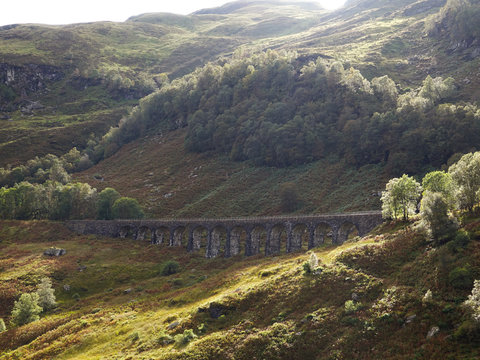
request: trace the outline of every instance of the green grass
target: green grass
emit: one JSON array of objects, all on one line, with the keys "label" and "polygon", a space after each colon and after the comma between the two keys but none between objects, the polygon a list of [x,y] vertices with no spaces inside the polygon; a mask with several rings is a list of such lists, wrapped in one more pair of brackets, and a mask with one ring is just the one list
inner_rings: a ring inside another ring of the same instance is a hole
[{"label": "green grass", "polygon": [[[0,359],[25,358],[94,359],[106,358],[207,359],[219,358],[308,359],[329,359],[333,357],[368,359],[373,356],[388,359],[410,359],[422,354],[423,358],[436,358],[447,353],[452,359],[461,356],[476,357],[477,343],[449,337],[463,320],[461,303],[469,291],[455,289],[437,279],[442,275],[434,271],[444,253],[448,256],[447,269],[454,268],[461,262],[468,262],[476,274],[480,268],[480,247],[475,239],[460,253],[452,253],[447,246],[433,251],[423,236],[408,225],[387,224],[376,230],[372,236],[334,248],[325,246],[314,250],[320,260],[321,274],[304,276],[302,264],[309,258],[308,252],[269,257],[222,259],[205,259],[199,254],[188,254],[183,248],[168,248],[126,239],[113,239],[71,234],[60,223],[3,221],[0,229],[0,299],[3,311],[0,316],[7,320],[13,301],[21,292],[32,291],[40,278],[45,275],[52,277],[59,305],[57,312],[44,314],[40,321],[0,334]],[[51,259],[42,257],[41,250],[52,245],[67,249],[67,256]],[[187,344],[163,342],[191,329],[198,337]],[[167,259],[178,261],[181,272],[163,277],[160,272]],[[345,305],[355,291],[361,304],[346,312]],[[225,313],[218,318],[209,317],[209,306],[220,306]],[[433,325],[440,325],[441,333],[429,341],[425,335]],[[433,298],[427,307],[421,300],[428,288],[432,290]],[[396,286],[393,298],[385,303],[383,291]],[[473,233],[477,230],[478,222],[472,222],[466,227]],[[417,317],[408,324],[404,320],[413,313]],[[66,283],[71,286],[70,292],[63,289]]]}]

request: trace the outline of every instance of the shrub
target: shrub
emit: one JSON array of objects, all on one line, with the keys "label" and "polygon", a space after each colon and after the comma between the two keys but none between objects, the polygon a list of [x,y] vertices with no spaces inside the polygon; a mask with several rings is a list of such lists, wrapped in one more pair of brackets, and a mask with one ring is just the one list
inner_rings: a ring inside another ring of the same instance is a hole
[{"label": "shrub", "polygon": [[174,338],[163,330],[158,334],[157,339],[157,343],[161,345],[167,345],[175,342]]},{"label": "shrub", "polygon": [[457,267],[450,272],[449,275],[449,281],[450,285],[456,288],[461,289],[467,289],[471,287],[473,282],[473,277],[471,273],[471,271],[468,266],[464,267]]},{"label": "shrub", "polygon": [[449,217],[448,212],[448,204],[444,197],[441,193],[426,191],[421,203],[421,215],[422,219],[427,225],[437,246],[446,242],[453,237],[458,226],[455,220]]},{"label": "shrub", "polygon": [[121,197],[119,193],[113,188],[107,187],[99,193],[97,203],[97,219],[104,220],[112,220],[114,217],[112,208],[116,200]]},{"label": "shrub", "polygon": [[167,276],[178,273],[180,270],[180,266],[178,262],[171,260],[172,261],[168,261],[164,266],[161,272],[161,273],[163,276]]},{"label": "shrub", "polygon": [[0,319],[0,333],[6,330],[6,328],[4,320],[1,317]]},{"label": "shrub", "polygon": [[319,265],[319,261],[317,256],[313,251],[310,255],[309,260],[303,264],[303,268],[304,272],[305,275],[310,274],[315,272]]},{"label": "shrub", "polygon": [[190,342],[196,338],[197,338],[197,335],[195,335],[192,329],[188,329],[183,332],[183,334],[179,334],[175,336],[175,343],[177,347],[181,347],[185,346]]},{"label": "shrub", "polygon": [[312,270],[309,262],[307,261],[303,263],[303,267],[304,275],[307,275],[312,273]]},{"label": "shrub", "polygon": [[42,311],[42,308],[38,304],[39,296],[35,293],[25,293],[21,295],[19,300],[15,302],[12,312],[12,324],[19,326],[35,321],[39,319],[39,315]]},{"label": "shrub", "polygon": [[347,300],[344,305],[344,308],[345,314],[351,314],[355,312],[361,308],[362,306],[362,304],[354,301],[352,300]]},{"label": "shrub", "polygon": [[132,198],[126,197],[119,197],[114,203],[112,207],[112,211],[114,218],[119,219],[140,219],[144,217],[144,214],[137,200]]},{"label": "shrub", "polygon": [[37,291],[38,297],[39,295],[38,305],[42,307],[45,312],[56,307],[56,298],[54,294],[55,289],[52,289],[52,284],[50,278],[43,278],[38,286]]}]

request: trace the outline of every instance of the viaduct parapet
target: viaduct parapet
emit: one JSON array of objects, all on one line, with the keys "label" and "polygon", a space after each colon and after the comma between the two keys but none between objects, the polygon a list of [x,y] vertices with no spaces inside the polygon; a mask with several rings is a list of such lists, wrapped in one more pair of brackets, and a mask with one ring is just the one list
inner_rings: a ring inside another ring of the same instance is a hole
[{"label": "viaduct parapet", "polygon": [[130,238],[140,241],[148,241],[154,244],[173,246],[183,246],[189,251],[205,251],[206,258],[213,258],[219,256],[229,257],[241,254],[248,256],[259,254],[272,255],[276,254],[314,248],[326,242],[334,244],[341,244],[346,241],[350,233],[356,230],[359,236],[364,236],[383,221],[380,211],[363,212],[323,215],[309,215],[287,216],[204,219],[117,220],[74,220],[65,222],[69,229],[81,234],[94,234],[111,237]]}]

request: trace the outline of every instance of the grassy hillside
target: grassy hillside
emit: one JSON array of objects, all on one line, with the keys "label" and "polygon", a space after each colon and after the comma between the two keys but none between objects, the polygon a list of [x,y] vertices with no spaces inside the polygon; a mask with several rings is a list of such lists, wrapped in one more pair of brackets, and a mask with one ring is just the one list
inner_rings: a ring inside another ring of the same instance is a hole
[{"label": "grassy hillside", "polygon": [[[266,215],[281,213],[280,198],[280,188],[283,183],[295,182],[300,201],[297,213],[323,213],[329,211],[341,212],[345,211],[378,209],[380,205],[379,197],[375,195],[383,188],[386,181],[382,167],[370,165],[354,170],[338,158],[331,158],[294,168],[283,169],[266,167],[257,167],[247,162],[231,162],[228,158],[187,152],[183,147],[186,130],[182,129],[172,132],[152,135],[124,146],[118,153],[86,171],[75,175],[75,179],[85,182],[99,189],[113,187],[126,196],[131,196],[139,199],[150,217],[203,216],[219,217],[225,216]],[[101,182],[95,178],[102,178]]]},{"label": "grassy hillside", "polygon": [[[479,275],[478,219],[469,219],[467,227],[473,239],[467,246],[451,243],[437,249],[431,248],[422,233],[401,224],[385,225],[374,234],[359,241],[351,241],[337,248],[325,246],[314,250],[321,263],[316,274],[304,275],[303,264],[310,254],[300,253],[279,256],[206,260],[201,254],[187,254],[183,248],[167,248],[126,239],[112,239],[70,234],[61,224],[38,222],[1,222],[0,286],[1,316],[7,319],[14,300],[22,292],[32,291],[42,276],[52,277],[59,306],[55,311],[43,315],[41,320],[0,334],[0,359],[98,359],[102,358],[211,359],[215,358],[234,359],[370,359],[375,358],[398,359],[469,359],[479,356],[476,335],[461,304],[471,290],[471,281]],[[41,252],[50,246],[65,248],[68,254],[58,258],[46,258]],[[180,272],[169,276],[160,275],[167,260],[176,260],[180,265]],[[458,282],[449,275],[456,267],[469,268],[466,281]],[[434,294],[431,300],[421,301],[428,289]],[[196,337],[189,343],[186,330],[192,330]],[[436,326],[440,331],[429,338],[427,333]]]},{"label": "grassy hillside", "polygon": [[[348,65],[353,65],[369,78],[386,74],[404,86],[416,86],[428,75],[454,75],[465,100],[478,100],[479,79],[475,71],[479,60],[465,58],[470,50],[449,51],[450,42],[418,34],[425,34],[424,22],[442,6],[444,2],[435,0],[378,2],[374,1],[351,1],[342,9],[332,13],[325,11],[310,3],[235,2],[225,7],[210,9],[186,16],[167,14],[146,14],[134,17],[123,23],[104,22],[61,26],[27,25],[6,26],[0,29],[0,54],[4,65],[17,66],[20,73],[30,64],[50,66],[61,75],[61,80],[43,81],[39,89],[29,83],[6,82],[0,93],[0,166],[24,162],[33,154],[68,151],[71,146],[85,146],[89,135],[101,136],[108,127],[120,120],[125,110],[165,81],[165,74],[172,79],[190,72],[196,67],[229,55],[241,46],[245,52],[269,49],[292,49],[313,59],[320,55],[341,60]],[[39,101],[43,108],[29,112],[19,111],[29,105],[31,101]],[[5,83],[7,72],[0,75]],[[28,137],[34,138],[32,142],[24,141]]]}]

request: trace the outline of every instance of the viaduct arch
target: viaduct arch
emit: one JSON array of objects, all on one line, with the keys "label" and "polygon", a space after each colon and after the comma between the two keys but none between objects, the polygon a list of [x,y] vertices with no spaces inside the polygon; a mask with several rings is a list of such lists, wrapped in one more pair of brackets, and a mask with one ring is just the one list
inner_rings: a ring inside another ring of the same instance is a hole
[{"label": "viaduct arch", "polygon": [[363,212],[323,215],[312,215],[257,217],[227,218],[209,219],[205,218],[193,219],[125,220],[72,220],[66,222],[67,227],[73,231],[82,234],[95,234],[104,236],[124,238],[129,237],[135,240],[148,240],[153,244],[162,244],[170,246],[184,246],[189,252],[204,251],[207,258],[213,258],[219,256],[231,257],[240,254],[240,248],[246,257],[261,253],[265,255],[274,255],[280,253],[283,248],[287,253],[316,247],[323,243],[326,237],[331,238],[332,244],[341,244],[347,240],[350,231],[356,230],[359,236],[364,236],[383,221],[380,211]]}]

